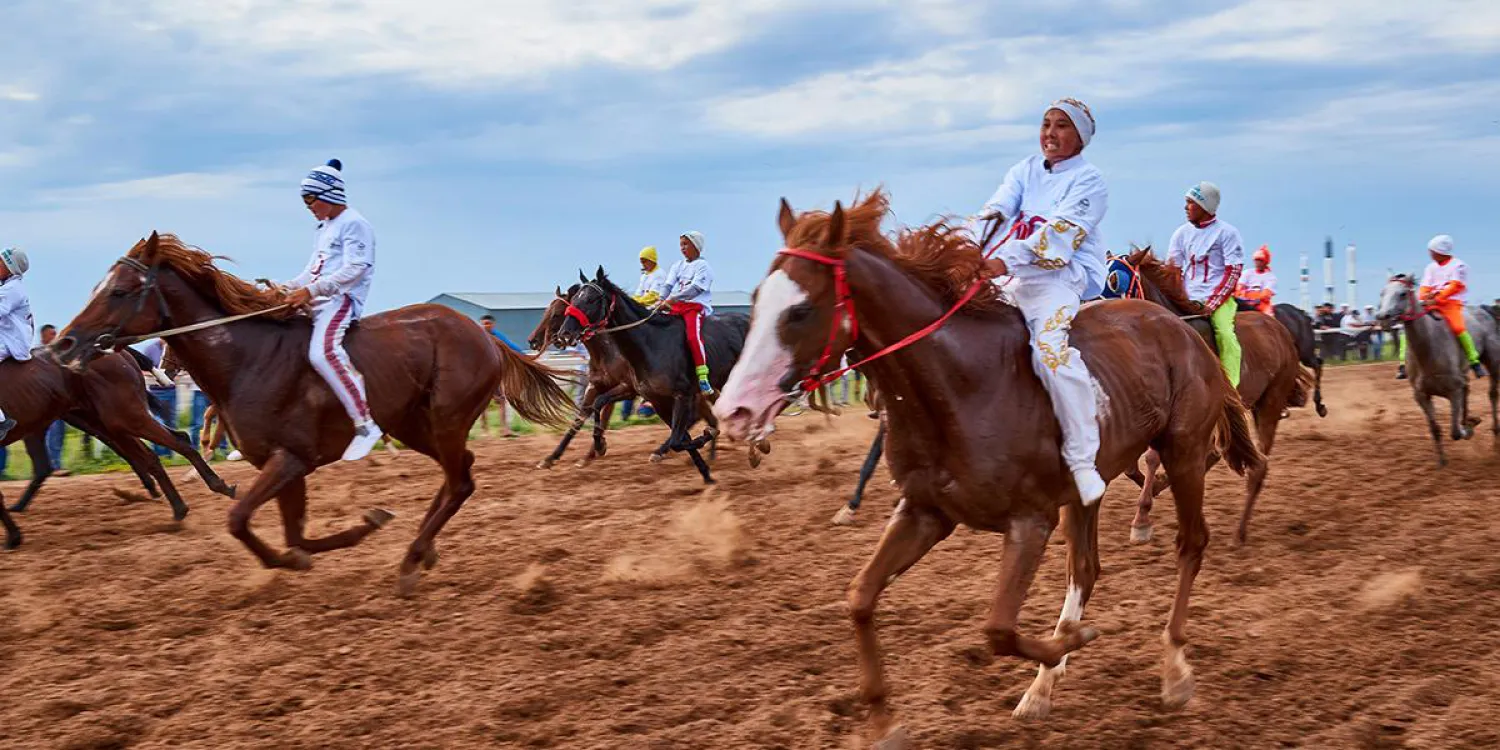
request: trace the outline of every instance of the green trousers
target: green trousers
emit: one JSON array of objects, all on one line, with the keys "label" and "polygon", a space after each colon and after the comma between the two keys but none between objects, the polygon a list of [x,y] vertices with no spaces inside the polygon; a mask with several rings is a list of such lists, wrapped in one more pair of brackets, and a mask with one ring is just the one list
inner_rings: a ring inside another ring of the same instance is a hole
[{"label": "green trousers", "polygon": [[1232,297],[1214,310],[1210,317],[1214,331],[1222,365],[1231,383],[1235,388],[1239,388],[1242,360],[1242,350],[1235,331],[1235,320],[1238,305]]}]

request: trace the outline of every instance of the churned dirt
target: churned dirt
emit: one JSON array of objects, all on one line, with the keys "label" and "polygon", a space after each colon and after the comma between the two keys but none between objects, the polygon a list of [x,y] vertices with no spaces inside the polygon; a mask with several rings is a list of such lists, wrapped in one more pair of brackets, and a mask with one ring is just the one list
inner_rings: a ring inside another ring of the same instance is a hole
[{"label": "churned dirt", "polygon": [[[609,456],[589,468],[533,469],[554,441],[548,436],[476,442],[479,491],[440,539],[442,558],[411,600],[395,596],[396,564],[439,480],[432,464],[418,455],[325,469],[311,479],[312,530],[343,528],[371,506],[389,506],[399,518],[359,548],[320,556],[309,573],[264,572],[224,530],[226,502],[195,483],[185,489],[194,513],[179,526],[162,503],[124,503],[110,492],[134,481],[123,475],[54,480],[24,517],[26,545],[0,560],[0,748],[461,748],[846,748],[859,746],[863,718],[852,635],[843,613],[844,588],[873,547],[895,497],[881,470],[855,528],[827,524],[850,488],[875,426],[860,411],[829,422],[813,414],[785,420],[765,466],[748,470],[743,445],[724,449],[715,469],[722,484],[706,495],[686,461],[645,462],[661,428],[637,428],[613,435]],[[982,629],[1002,542],[992,535],[959,530],[886,593],[879,614],[895,708],[917,747],[1483,748],[1500,746],[1500,461],[1487,422],[1476,440],[1452,448],[1450,467],[1438,471],[1420,414],[1388,366],[1329,370],[1327,420],[1300,409],[1284,424],[1248,548],[1229,546],[1243,484],[1222,468],[1211,474],[1208,514],[1214,538],[1195,592],[1190,630],[1198,694],[1184,710],[1168,713],[1159,706],[1160,637],[1173,587],[1175,526],[1168,495],[1158,504],[1155,542],[1128,543],[1135,488],[1117,480],[1102,511],[1103,576],[1085,618],[1105,635],[1073,658],[1044,725],[1021,724],[1009,715],[1034,673],[1032,665],[986,658]],[[1049,632],[1064,596],[1062,547],[1054,546],[1027,604],[1025,628]],[[256,518],[261,533],[279,542],[280,523],[272,504]],[[248,484],[251,469],[226,468],[230,480]]]}]

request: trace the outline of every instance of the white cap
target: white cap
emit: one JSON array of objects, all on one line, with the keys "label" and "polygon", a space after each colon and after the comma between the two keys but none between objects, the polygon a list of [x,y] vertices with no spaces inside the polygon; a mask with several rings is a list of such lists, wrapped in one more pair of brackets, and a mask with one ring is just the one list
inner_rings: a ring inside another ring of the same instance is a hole
[{"label": "white cap", "polygon": [[1432,238],[1428,244],[1428,249],[1433,252],[1446,256],[1452,256],[1454,243],[1451,236],[1445,234],[1441,234]]},{"label": "white cap", "polygon": [[29,269],[29,258],[25,252],[16,248],[6,248],[0,251],[0,261],[13,275],[20,276],[25,274]]},{"label": "white cap", "polygon": [[1210,182],[1200,182],[1200,183],[1187,191],[1186,197],[1198,205],[1211,215],[1217,214],[1221,198],[1218,186]]}]

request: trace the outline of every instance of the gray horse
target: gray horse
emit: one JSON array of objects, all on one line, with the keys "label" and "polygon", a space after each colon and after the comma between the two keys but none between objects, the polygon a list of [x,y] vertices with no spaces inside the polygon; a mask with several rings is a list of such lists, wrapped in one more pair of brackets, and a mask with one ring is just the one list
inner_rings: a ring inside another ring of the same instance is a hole
[{"label": "gray horse", "polygon": [[[1426,416],[1435,445],[1440,466],[1446,465],[1440,430],[1434,414],[1433,396],[1449,400],[1452,417],[1452,439],[1456,441],[1471,438],[1482,419],[1468,415],[1468,363],[1455,337],[1441,318],[1434,313],[1424,313],[1417,300],[1412,276],[1401,274],[1391,278],[1383,288],[1377,319],[1386,327],[1399,320],[1403,325],[1407,344],[1404,364],[1417,402]],[[1500,436],[1500,348],[1500,326],[1490,312],[1476,305],[1465,308],[1466,326],[1480,352],[1482,362],[1489,375],[1489,391],[1493,431]]]}]

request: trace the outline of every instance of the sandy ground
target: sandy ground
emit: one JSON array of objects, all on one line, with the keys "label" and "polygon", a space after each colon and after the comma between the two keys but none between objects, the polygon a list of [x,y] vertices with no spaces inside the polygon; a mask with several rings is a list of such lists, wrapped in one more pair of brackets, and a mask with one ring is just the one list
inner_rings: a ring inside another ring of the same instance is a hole
[{"label": "sandy ground", "polygon": [[[24,517],[25,547],[0,558],[0,748],[251,747],[847,748],[857,746],[863,719],[851,631],[843,615],[843,589],[871,550],[894,498],[882,468],[857,527],[835,529],[826,522],[849,491],[874,423],[854,413],[829,424],[813,414],[786,421],[767,464],[751,472],[742,446],[728,447],[717,462],[720,489],[706,496],[687,463],[646,464],[660,428],[639,428],[615,435],[609,456],[591,468],[533,469],[553,441],[545,436],[477,443],[479,491],[441,539],[442,559],[410,601],[396,597],[394,569],[438,480],[433,465],[420,456],[325,469],[312,478],[312,530],[343,528],[370,506],[392,507],[399,519],[359,548],[321,556],[310,573],[266,572],[224,531],[226,501],[193,484],[186,492],[195,512],[179,526],[161,503],[121,503],[109,490],[130,486],[124,475],[55,480]],[[961,529],[886,593],[879,613],[895,707],[918,747],[1478,748],[1500,746],[1500,521],[1500,461],[1487,425],[1439,472],[1416,406],[1386,365],[1329,371],[1327,420],[1299,410],[1285,423],[1248,548],[1228,546],[1243,483],[1221,468],[1211,476],[1208,515],[1215,535],[1191,610],[1198,695],[1184,710],[1169,714],[1158,706],[1160,639],[1174,578],[1170,500],[1158,504],[1156,541],[1140,547],[1127,542],[1134,487],[1117,480],[1103,510],[1103,576],[1086,616],[1105,636],[1074,657],[1045,725],[1019,724],[1009,714],[1035,671],[1030,665],[986,658],[981,629],[997,569],[1000,539]],[[1062,548],[1053,547],[1027,605],[1028,631],[1048,632],[1062,601]],[[279,519],[271,506],[256,519],[261,533],[279,541]],[[248,482],[249,468],[226,469],[232,481]]]}]

